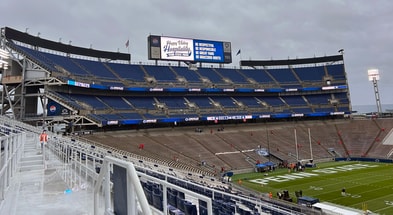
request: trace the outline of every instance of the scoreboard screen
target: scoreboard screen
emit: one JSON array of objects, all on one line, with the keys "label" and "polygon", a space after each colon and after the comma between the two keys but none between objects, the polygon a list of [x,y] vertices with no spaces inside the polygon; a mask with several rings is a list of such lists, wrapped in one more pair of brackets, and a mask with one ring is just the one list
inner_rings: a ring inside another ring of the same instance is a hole
[{"label": "scoreboard screen", "polygon": [[232,63],[231,42],[226,42],[203,40],[171,37],[159,36],[148,36],[148,48],[149,60],[157,60],[180,61],[196,62],[219,63]]}]

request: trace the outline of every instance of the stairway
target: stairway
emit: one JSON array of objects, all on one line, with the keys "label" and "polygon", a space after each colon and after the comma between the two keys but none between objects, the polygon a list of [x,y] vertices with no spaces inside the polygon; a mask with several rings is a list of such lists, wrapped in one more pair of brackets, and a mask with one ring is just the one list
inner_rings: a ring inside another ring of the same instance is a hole
[{"label": "stairway", "polygon": [[35,142],[36,138],[32,137],[28,137],[25,139],[27,139],[26,143],[24,145],[23,153],[20,164],[19,169],[20,172],[35,170],[41,170],[45,169],[45,164],[43,159],[43,155],[39,146],[37,142]]}]

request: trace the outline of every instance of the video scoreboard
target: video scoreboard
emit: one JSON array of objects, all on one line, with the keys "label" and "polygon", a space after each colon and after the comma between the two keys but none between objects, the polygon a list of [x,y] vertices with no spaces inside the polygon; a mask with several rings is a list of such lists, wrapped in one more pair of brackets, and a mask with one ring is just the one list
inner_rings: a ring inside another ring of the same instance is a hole
[{"label": "video scoreboard", "polygon": [[172,37],[150,35],[148,38],[148,55],[149,60],[159,60],[176,61],[195,62],[218,63],[232,63],[231,42],[225,42],[204,40]]}]

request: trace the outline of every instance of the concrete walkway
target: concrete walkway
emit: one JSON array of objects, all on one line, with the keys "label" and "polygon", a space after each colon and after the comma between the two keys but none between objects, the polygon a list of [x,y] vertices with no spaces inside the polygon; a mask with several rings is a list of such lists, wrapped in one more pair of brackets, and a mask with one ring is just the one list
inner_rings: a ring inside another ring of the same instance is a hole
[{"label": "concrete walkway", "polygon": [[[6,194],[6,199],[0,207],[0,214],[19,215],[24,215],[28,214],[33,215],[48,215],[52,214],[59,215],[66,215],[70,214],[77,215],[84,215],[93,214],[93,191],[91,183],[84,182],[77,173],[71,169],[72,164],[65,164],[58,160],[56,156],[47,150],[42,153],[39,144],[36,143],[36,138],[32,136],[28,136],[24,148],[23,156],[19,165],[17,174],[12,178],[10,187]],[[44,160],[44,153],[46,159]]]}]

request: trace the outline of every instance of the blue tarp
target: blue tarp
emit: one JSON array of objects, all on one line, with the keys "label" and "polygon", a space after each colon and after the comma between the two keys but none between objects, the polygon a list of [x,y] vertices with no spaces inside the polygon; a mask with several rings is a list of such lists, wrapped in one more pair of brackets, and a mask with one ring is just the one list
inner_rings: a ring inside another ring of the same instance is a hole
[{"label": "blue tarp", "polygon": [[276,165],[272,162],[266,162],[262,164],[257,164],[256,167],[262,168],[265,167],[272,166]]}]

